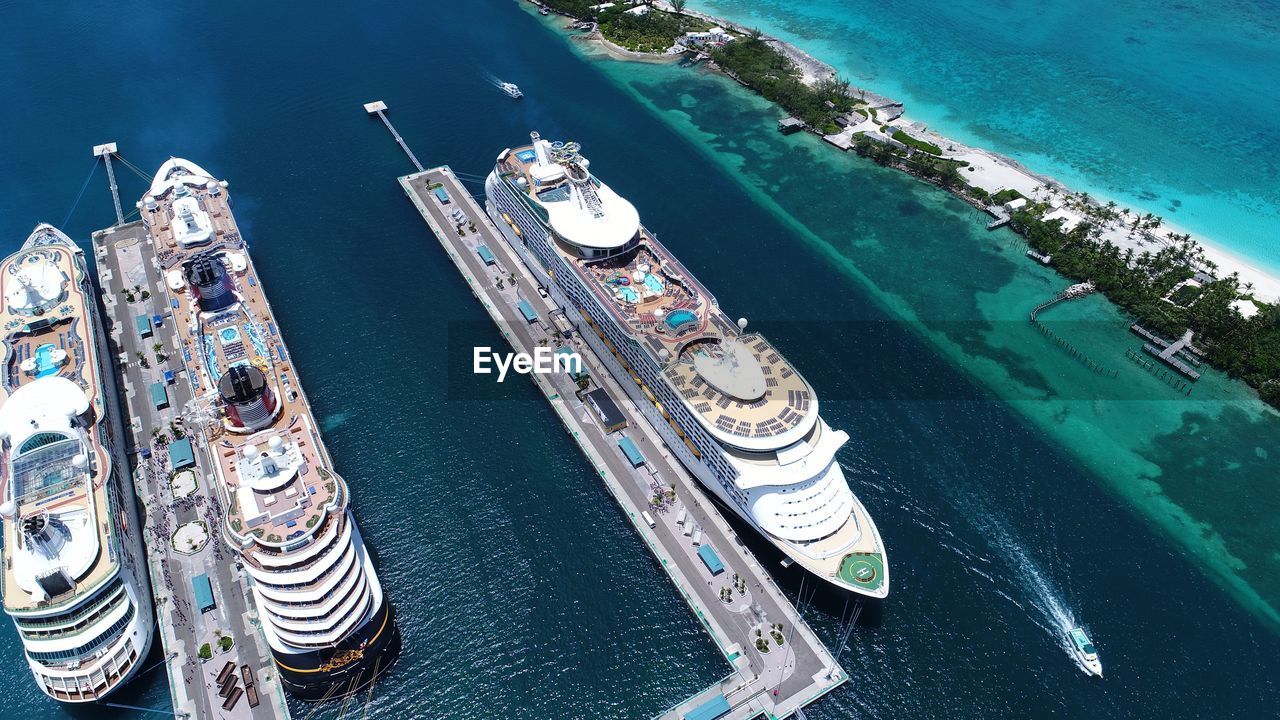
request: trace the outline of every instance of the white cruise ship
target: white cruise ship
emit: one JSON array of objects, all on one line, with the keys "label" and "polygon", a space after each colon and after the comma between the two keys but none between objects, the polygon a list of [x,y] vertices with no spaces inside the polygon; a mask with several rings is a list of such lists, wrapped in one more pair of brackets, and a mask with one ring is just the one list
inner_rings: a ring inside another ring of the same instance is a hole
[{"label": "white cruise ship", "polygon": [[211,461],[227,512],[223,532],[252,580],[252,594],[262,626],[285,687],[300,700],[321,701],[349,696],[370,685],[398,656],[401,640],[388,602],[349,506],[348,488],[331,460],[232,212],[226,184],[187,160],[171,159],[161,167],[139,207],[160,260],[186,372],[197,400],[188,413]]},{"label": "white cruise ship", "polygon": [[149,649],[154,631],[152,604],[134,492],[124,454],[124,435],[104,329],[83,253],[67,236],[49,225],[39,225],[19,251],[0,263],[0,322],[3,326],[5,360],[0,391],[0,517],[3,523],[3,601],[21,639],[28,664],[41,690],[56,700],[72,703],[98,701],[126,682],[138,670]]},{"label": "white cruise ship", "polygon": [[636,208],[591,173],[577,143],[548,142],[534,132],[530,145],[502,151],[486,181],[487,212],[556,300],[683,464],[724,504],[805,569],[837,587],[864,597],[883,599],[889,592],[886,553],[876,526],[847,483],[835,456],[849,436],[823,422],[815,390],[768,340],[726,317],[713,297],[640,222]]}]

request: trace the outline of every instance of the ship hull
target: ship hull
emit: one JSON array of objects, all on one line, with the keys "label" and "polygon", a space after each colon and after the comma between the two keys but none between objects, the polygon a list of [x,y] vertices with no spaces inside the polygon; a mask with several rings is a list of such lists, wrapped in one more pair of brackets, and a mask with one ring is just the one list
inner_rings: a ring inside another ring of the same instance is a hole
[{"label": "ship hull", "polygon": [[282,684],[295,698],[307,702],[322,702],[350,696],[365,690],[393,665],[401,653],[402,641],[389,600],[384,595],[380,606],[369,621],[335,647],[304,653],[284,653],[273,650],[273,657],[279,670]]},{"label": "ship hull", "polygon": [[[516,236],[503,216],[502,209],[486,198],[485,209],[494,226],[549,293],[552,298],[579,331],[579,335],[607,368],[617,383],[624,391],[634,407],[639,410],[679,461],[719,505],[732,511],[732,515],[752,528],[760,538],[842,596],[848,595],[869,600],[882,600],[885,595],[870,593],[813,572],[806,567],[808,560],[795,552],[766,532],[728,496],[707,465],[693,459],[684,449],[684,445],[653,405],[642,396],[636,385],[599,338],[587,328],[582,310],[564,291],[520,238]],[[491,175],[486,182],[486,194],[495,192],[489,185],[495,181]],[[523,233],[535,232],[537,228],[523,228]],[[877,529],[872,531],[877,533],[876,546],[881,547]]]}]

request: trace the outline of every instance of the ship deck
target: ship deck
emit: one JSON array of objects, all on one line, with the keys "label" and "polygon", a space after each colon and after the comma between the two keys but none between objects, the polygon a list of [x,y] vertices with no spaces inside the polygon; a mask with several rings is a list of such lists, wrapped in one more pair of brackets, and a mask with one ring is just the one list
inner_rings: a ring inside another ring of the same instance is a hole
[{"label": "ship deck", "polygon": [[[816,408],[815,392],[799,374],[761,335],[740,336],[739,328],[719,308],[712,296],[645,227],[639,226],[640,242],[636,248],[609,259],[585,260],[554,240],[553,247],[573,266],[616,320],[644,345],[707,428],[728,443],[766,439],[808,424]],[[715,347],[721,341],[739,339],[764,376],[764,394],[742,398],[707,382],[694,363],[698,355],[723,356]],[[530,168],[535,154],[532,145],[512,149],[500,166],[513,189],[538,202],[564,194],[563,181],[540,186]],[[523,184],[511,181],[523,177]]]},{"label": "ship deck", "polygon": [[[91,309],[79,283],[84,280],[71,249],[56,245],[42,245],[21,250],[0,262],[0,325],[4,334],[3,378],[0,384],[0,406],[18,389],[42,377],[57,375],[76,383],[87,395],[97,421],[105,420],[105,405],[99,385],[101,376],[91,322]],[[111,474],[111,454],[98,442],[96,425],[87,433],[93,452],[89,459],[94,480],[91,486],[80,477],[53,483],[41,482],[39,487],[14,488],[7,455],[0,464],[0,497],[8,498],[13,492],[19,518],[39,511],[72,515],[92,509],[98,518],[109,516],[105,483]],[[106,550],[111,540],[109,524],[99,522],[96,528],[99,551],[91,567],[77,580],[74,589],[62,596],[36,602],[17,586],[12,556],[4,558],[4,607],[11,612],[49,611],[109,579],[117,567]],[[7,298],[20,264],[47,263],[49,269],[62,274],[65,296],[36,316],[13,313]],[[21,547],[17,522],[4,522],[4,549]],[[38,360],[34,372],[24,371],[22,364],[29,359]],[[61,362],[53,362],[53,348],[66,353]]]},{"label": "ship deck", "polygon": [[[215,195],[203,189],[192,191],[212,222],[214,234],[210,244],[184,248],[176,239],[170,215],[172,192],[159,200],[158,211],[144,214],[166,273],[181,272],[182,263],[209,251],[225,252],[231,261],[228,273],[242,302],[233,309],[193,323],[188,320],[199,315],[190,293],[169,288],[170,303],[177,322],[183,361],[197,397],[217,392],[217,383],[221,372],[234,363],[249,363],[264,371],[282,408],[270,425],[251,434],[237,434],[217,426],[209,440],[218,476],[227,486],[231,501],[227,521],[233,532],[252,534],[267,544],[278,545],[319,530],[329,505],[343,496],[342,480],[331,470],[331,461],[318,433],[317,424],[296,377],[296,373],[257,274],[230,209],[228,195],[224,190]],[[263,445],[273,435],[293,444],[301,456],[301,469],[291,481],[272,492],[237,493],[242,486],[238,461],[247,445]],[[267,520],[250,529],[246,524],[248,519],[266,516]],[[256,507],[241,507],[243,500],[251,500]]]}]

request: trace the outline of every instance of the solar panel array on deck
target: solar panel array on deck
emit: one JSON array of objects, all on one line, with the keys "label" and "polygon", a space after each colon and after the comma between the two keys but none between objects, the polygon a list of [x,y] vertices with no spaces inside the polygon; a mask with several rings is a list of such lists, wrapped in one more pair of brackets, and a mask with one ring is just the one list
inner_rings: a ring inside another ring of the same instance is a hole
[{"label": "solar panel array on deck", "polygon": [[723,694],[718,694],[701,705],[687,713],[683,716],[684,720],[716,720],[729,712],[731,708]]}]

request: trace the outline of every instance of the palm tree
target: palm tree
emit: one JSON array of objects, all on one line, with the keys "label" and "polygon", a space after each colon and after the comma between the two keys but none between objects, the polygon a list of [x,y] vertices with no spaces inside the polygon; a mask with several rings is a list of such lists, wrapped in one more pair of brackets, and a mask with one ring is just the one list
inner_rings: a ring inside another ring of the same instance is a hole
[{"label": "palm tree", "polygon": [[763,35],[763,32],[757,27],[751,29],[748,36],[750,40],[755,41],[759,41]]},{"label": "palm tree", "polygon": [[678,15],[683,15],[688,0],[670,0],[670,5],[673,12]]}]

